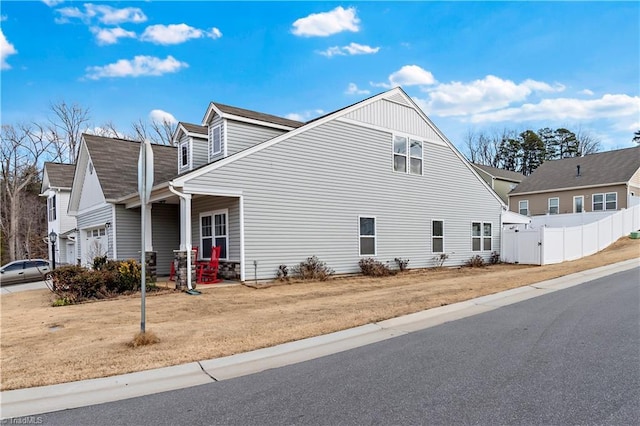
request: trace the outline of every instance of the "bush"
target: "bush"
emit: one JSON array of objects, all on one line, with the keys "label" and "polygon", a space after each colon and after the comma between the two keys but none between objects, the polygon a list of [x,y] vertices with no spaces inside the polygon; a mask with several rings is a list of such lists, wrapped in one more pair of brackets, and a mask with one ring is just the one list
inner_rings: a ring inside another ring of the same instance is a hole
[{"label": "bush", "polygon": [[97,256],[93,258],[92,264],[92,268],[95,270],[102,270],[103,268],[107,263],[107,255],[103,255],[105,256]]},{"label": "bush", "polygon": [[141,287],[141,264],[134,260],[131,259],[120,262],[117,266],[118,276],[117,283],[119,292],[129,292],[139,290]]},{"label": "bush", "polygon": [[485,262],[483,258],[479,255],[475,255],[466,261],[465,265],[468,267],[481,267],[485,266]]},{"label": "bush", "polygon": [[334,272],[334,270],[328,267],[325,262],[320,261],[316,256],[312,256],[292,268],[292,273],[296,278],[304,280],[318,280],[323,281],[328,279]]},{"label": "bush", "polygon": [[497,251],[493,251],[491,254],[490,260],[490,264],[494,265],[497,264],[501,263],[500,259],[500,255]]},{"label": "bush", "polygon": [[362,258],[359,262],[359,266],[361,271],[363,275],[368,276],[372,276],[376,277],[385,276],[391,275],[391,272],[387,265],[383,264],[383,263],[372,258]]},{"label": "bush", "polygon": [[288,267],[284,264],[279,266],[277,271],[276,274],[276,279],[280,280],[281,281],[289,281],[289,274]]},{"label": "bush", "polygon": [[442,268],[444,264],[449,257],[449,255],[445,253],[441,253],[440,255],[434,257],[433,260],[435,261],[437,269],[438,268]]}]

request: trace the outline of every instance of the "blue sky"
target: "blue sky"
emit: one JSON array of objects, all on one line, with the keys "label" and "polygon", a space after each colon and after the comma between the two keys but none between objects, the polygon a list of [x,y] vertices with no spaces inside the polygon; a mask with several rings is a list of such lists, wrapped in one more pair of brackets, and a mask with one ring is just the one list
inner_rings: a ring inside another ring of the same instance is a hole
[{"label": "blue sky", "polygon": [[564,127],[588,132],[599,139],[603,150],[631,147],[633,132],[640,128],[640,7],[638,2],[311,2],[225,2],[203,1],[78,2],[49,0],[37,2],[0,1],[1,119],[3,124],[45,120],[51,115],[49,105],[61,101],[89,108],[93,127],[112,122],[120,131],[129,132],[132,122],[166,119],[200,124],[211,101],[305,121],[341,108],[400,84],[454,144],[463,151],[467,133]]}]

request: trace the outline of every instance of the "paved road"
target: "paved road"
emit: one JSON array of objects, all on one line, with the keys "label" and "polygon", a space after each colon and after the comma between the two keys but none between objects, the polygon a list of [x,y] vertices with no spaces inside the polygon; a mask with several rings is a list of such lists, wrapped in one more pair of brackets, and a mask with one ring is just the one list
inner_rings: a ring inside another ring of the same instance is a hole
[{"label": "paved road", "polygon": [[116,402],[41,415],[42,424],[83,425],[151,424],[156,425],[276,425],[285,424],[308,425],[476,424],[489,425],[517,424],[534,425],[602,424],[623,425],[639,424],[640,417],[640,269],[636,268],[565,290],[559,291],[482,314],[322,358],[239,378],[186,389]]}]

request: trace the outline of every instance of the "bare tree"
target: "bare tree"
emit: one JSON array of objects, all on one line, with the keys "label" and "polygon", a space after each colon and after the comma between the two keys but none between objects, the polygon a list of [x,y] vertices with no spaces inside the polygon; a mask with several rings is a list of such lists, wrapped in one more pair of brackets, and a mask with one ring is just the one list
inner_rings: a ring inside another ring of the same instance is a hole
[{"label": "bare tree", "polygon": [[600,151],[600,139],[587,130],[583,129],[580,126],[575,133],[578,144],[578,151],[577,155],[582,156]]},{"label": "bare tree", "polygon": [[51,142],[44,139],[38,131],[31,125],[2,125],[0,132],[0,139],[2,143],[0,151],[1,184],[0,193],[1,202],[0,215],[0,226],[3,235],[6,239],[9,255],[9,260],[15,260],[18,254],[22,254],[25,246],[24,236],[21,232],[21,219],[25,213],[22,206],[24,195],[30,184],[38,180],[40,173],[39,164],[44,157],[50,155],[52,146]]},{"label": "bare tree", "polygon": [[48,129],[50,133],[50,140],[54,142],[57,150],[57,156],[60,161],[74,164],[76,160],[81,139],[82,133],[88,129],[88,124],[90,117],[90,113],[88,108],[84,108],[76,104],[69,105],[64,101],[57,103],[51,103],[50,108],[56,117],[49,120],[50,124]]},{"label": "bare tree", "polygon": [[152,120],[149,127],[141,118],[136,122],[132,123],[133,136],[132,139],[143,141],[148,140],[155,144],[166,145],[173,145],[172,137],[177,125],[167,120],[162,120],[162,122]]}]

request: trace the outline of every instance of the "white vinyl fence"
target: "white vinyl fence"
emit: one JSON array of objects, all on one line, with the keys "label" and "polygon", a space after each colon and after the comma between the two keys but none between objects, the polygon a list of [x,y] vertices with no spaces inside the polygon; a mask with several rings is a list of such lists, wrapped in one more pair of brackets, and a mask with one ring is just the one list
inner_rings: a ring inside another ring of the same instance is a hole
[{"label": "white vinyl fence", "polygon": [[566,261],[574,260],[591,255],[607,247],[620,238],[640,229],[640,206],[636,205],[630,208],[619,211],[594,222],[577,226],[556,228],[542,226],[525,229],[514,227],[510,229],[503,229],[501,257],[502,262],[541,265],[559,263]]}]

